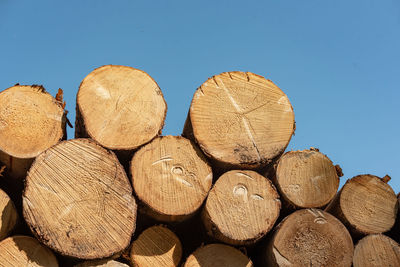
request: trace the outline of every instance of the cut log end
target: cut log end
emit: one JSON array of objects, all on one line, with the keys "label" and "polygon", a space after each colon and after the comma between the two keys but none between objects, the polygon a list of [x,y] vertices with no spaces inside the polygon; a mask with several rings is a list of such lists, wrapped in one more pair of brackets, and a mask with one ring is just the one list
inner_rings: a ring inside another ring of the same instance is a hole
[{"label": "cut log end", "polygon": [[0,243],[0,266],[30,266],[35,267],[48,266],[52,266],[57,267],[58,263],[56,258],[52,252],[47,248],[42,245],[35,239],[31,237],[25,236],[15,236],[4,239]]},{"label": "cut log end", "polygon": [[130,255],[131,262],[133,266],[141,267],[150,266],[172,266],[170,267],[178,266],[182,256],[182,246],[180,241],[176,235],[172,231],[165,227],[161,226],[154,226],[147,229],[133,242]]},{"label": "cut log end", "polygon": [[195,93],[191,104],[188,121],[185,125],[184,133],[189,139],[192,135],[207,156],[223,165],[227,165],[229,168],[252,169],[263,167],[273,159],[282,154],[289,142],[294,131],[294,115],[292,107],[287,97],[276,85],[262,77],[248,72],[226,72],[208,79]]},{"label": "cut log end", "polygon": [[284,219],[277,227],[266,248],[265,252],[266,266],[351,266],[353,253],[353,243],[350,234],[342,223],[330,214],[318,209],[303,209],[295,212]]},{"label": "cut log end", "polygon": [[23,213],[26,221],[34,234],[45,244],[63,255],[84,259],[94,259],[108,257],[125,249],[128,245],[135,228],[136,218],[136,205],[128,179],[122,167],[113,153],[106,150],[90,139],[75,139],[59,143],[37,157],[27,176],[23,199]]},{"label": "cut log end", "polygon": [[165,119],[167,106],[160,89],[156,82],[146,73],[140,70],[125,66],[107,65],[96,69],[89,74],[82,82],[79,89],[77,97],[77,116],[76,121],[77,128],[76,137],[84,137],[89,136],[107,148],[118,150],[131,150],[135,149],[151,140],[161,132]]},{"label": "cut log end", "polygon": [[337,174],[337,169],[328,157],[313,148],[312,150],[292,151],[285,153],[280,159],[276,169],[275,181],[282,196],[289,204],[297,208],[319,208],[328,204],[334,198],[339,186],[339,178]]},{"label": "cut log end", "polygon": [[353,261],[353,267],[365,267],[388,266],[400,266],[400,248],[399,244],[390,238],[384,235],[380,234],[376,234],[372,235],[369,235],[363,238],[359,241],[355,247]]},{"label": "cut log end", "polygon": [[253,267],[252,261],[245,255],[237,249],[234,248],[227,245],[219,244],[212,244],[204,246],[198,249],[192,254],[188,257],[183,267],[205,267],[210,266],[227,267]]},{"label": "cut log end", "polygon": [[76,265],[73,267],[129,267],[128,265],[114,260],[105,259],[106,260],[99,260],[87,261]]},{"label": "cut log end", "polygon": [[271,182],[268,179],[253,171],[242,171],[234,170],[224,174],[219,178],[210,192],[208,197],[202,214],[203,221],[209,235],[223,242],[234,245],[251,244],[255,242],[261,238],[271,229],[279,215],[281,205],[278,194]]},{"label": "cut log end", "polygon": [[61,104],[53,97],[44,90],[43,87],[18,85],[8,88],[0,93],[0,150],[13,157],[20,158],[34,158],[42,152],[57,143],[64,137],[66,121],[64,111]]},{"label": "cut log end", "polygon": [[212,171],[201,152],[187,139],[182,137],[168,136],[157,138],[136,152],[131,162],[132,183],[138,198],[142,201],[145,206],[144,212],[158,220],[163,221],[185,220],[194,214],[200,207],[205,199],[211,187],[212,181]]},{"label": "cut log end", "polygon": [[18,217],[16,209],[12,201],[6,193],[0,189],[0,241],[7,237],[12,231],[15,227],[16,226]]}]

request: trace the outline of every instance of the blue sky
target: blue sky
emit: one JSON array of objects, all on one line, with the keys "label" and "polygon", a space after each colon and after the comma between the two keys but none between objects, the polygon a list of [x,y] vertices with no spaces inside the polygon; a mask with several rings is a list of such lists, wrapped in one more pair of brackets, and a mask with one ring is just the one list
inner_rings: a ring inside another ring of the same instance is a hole
[{"label": "blue sky", "polygon": [[[0,91],[16,84],[42,84],[53,96],[60,86],[64,91],[71,122],[75,119],[75,98],[80,82],[93,69],[106,64],[120,64],[142,69],[151,75],[160,86],[168,105],[168,112],[163,134],[177,135],[181,133],[191,99],[196,88],[210,76],[232,70],[250,71],[272,80],[287,94],[294,108],[297,129],[288,149],[296,150],[317,147],[331,158],[334,163],[342,166],[345,175],[342,180],[366,173],[382,176],[389,174],[392,178],[391,184],[397,194],[400,190],[400,148],[398,136],[400,131],[399,83],[400,71],[400,4],[399,0],[325,1],[316,0],[308,1],[104,1],[97,0],[77,1],[22,1],[0,0]],[[69,129],[69,137],[73,137],[73,129]]]}]

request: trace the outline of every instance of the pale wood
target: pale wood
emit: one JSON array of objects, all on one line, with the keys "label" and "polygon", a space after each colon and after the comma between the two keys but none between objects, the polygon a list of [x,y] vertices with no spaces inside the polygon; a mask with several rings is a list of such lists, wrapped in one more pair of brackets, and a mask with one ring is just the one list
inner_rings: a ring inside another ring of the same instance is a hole
[{"label": "pale wood", "polygon": [[7,237],[15,227],[17,225],[17,221],[18,217],[16,209],[13,202],[12,201],[9,197],[4,191],[0,189],[0,241]]},{"label": "pale wood", "polygon": [[253,73],[237,71],[233,72],[227,72],[214,76],[201,85],[195,92],[183,133],[187,137],[193,139],[198,143],[205,154],[218,164],[220,168],[227,169],[237,168],[242,169],[253,169],[262,167],[269,163],[275,158],[283,153],[289,142],[294,131],[294,113],[288,98],[273,82]]},{"label": "pale wood", "polygon": [[202,247],[198,248],[195,252],[188,257],[183,267],[252,267],[253,265],[252,261],[245,255],[239,250],[227,245],[219,244],[212,244]]},{"label": "pale wood", "polygon": [[101,260],[96,260],[88,261],[75,265],[75,267],[129,267],[129,265],[113,260],[107,259],[103,259]]},{"label": "pale wood", "polygon": [[368,175],[360,175],[348,180],[326,209],[326,210],[334,215],[342,221],[351,231],[354,236],[358,237],[362,235],[371,234],[382,233],[391,229],[395,222],[398,208],[397,198],[392,188],[380,178],[376,176],[367,174]]},{"label": "pale wood", "polygon": [[148,142],[161,133],[166,114],[167,106],[162,93],[156,82],[144,71],[125,66],[111,65],[106,65],[92,71],[81,83],[77,96],[76,128],[75,137],[91,137],[102,145],[108,148],[118,150],[133,150]]},{"label": "pale wood", "polygon": [[130,256],[132,265],[138,267],[150,267],[154,266],[163,267],[173,267],[178,266],[182,256],[182,246],[178,237],[169,229],[163,226],[153,226],[142,232],[139,236],[132,244]]},{"label": "pale wood", "polygon": [[351,266],[353,253],[353,243],[349,232],[340,221],[330,214],[318,209],[302,209],[293,213],[284,219],[276,228],[265,249],[265,266],[341,266]]},{"label": "pale wood", "polygon": [[185,138],[177,136],[166,136],[157,138],[137,151],[132,159],[131,164],[132,183],[136,194],[139,199],[144,204],[142,211],[146,213],[157,220],[169,222],[174,221],[181,221],[189,218],[198,210],[204,201],[212,185],[212,171],[205,158],[200,151],[192,142]]},{"label": "pale wood", "polygon": [[264,236],[273,226],[279,215],[281,204],[278,193],[270,180],[253,171],[245,170],[234,170],[225,173],[219,178],[211,190],[207,198],[202,214],[202,218],[208,234],[216,239],[232,245],[252,244]]},{"label": "pale wood", "polygon": [[299,151],[291,151],[284,154],[279,160],[273,180],[278,189],[281,196],[290,205],[295,208],[320,208],[326,206],[334,197],[337,192],[339,185],[339,177],[336,168],[328,157],[314,149]]},{"label": "pale wood", "polygon": [[132,190],[123,168],[119,163],[114,153],[106,150],[90,139],[74,139],[59,143],[38,156],[27,175],[26,184],[23,196],[23,213],[26,221],[33,233],[45,244],[63,255],[84,259],[93,259],[107,257],[120,252],[128,246],[135,228],[136,216],[136,204],[132,194]]},{"label": "pale wood", "polygon": [[353,267],[381,267],[385,266],[392,267],[400,266],[400,248],[399,244],[390,238],[384,235],[380,234],[373,234],[365,237],[360,240],[355,247],[353,259]]},{"label": "pale wood", "polygon": [[16,85],[5,90],[0,93],[0,160],[7,168],[8,176],[16,178],[24,178],[27,170],[32,162],[33,158],[65,137],[66,114],[63,108],[62,103],[46,92],[42,86],[34,85],[30,86],[24,85]]},{"label": "pale wood", "polygon": [[35,239],[31,237],[25,236],[15,236],[4,239],[0,243],[0,266],[8,267],[9,266],[18,267],[16,266],[37,267],[57,267],[58,263],[56,258],[51,250],[42,245]]}]

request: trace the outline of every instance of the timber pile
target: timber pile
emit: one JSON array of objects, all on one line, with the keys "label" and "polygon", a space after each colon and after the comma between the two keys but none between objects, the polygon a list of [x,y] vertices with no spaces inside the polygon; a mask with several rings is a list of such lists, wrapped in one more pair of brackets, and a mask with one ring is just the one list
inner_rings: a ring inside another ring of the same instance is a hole
[{"label": "timber pile", "polygon": [[181,136],[161,136],[167,108],[161,89],[147,73],[132,67],[109,65],[96,69],[83,79],[77,94],[75,129],[75,139],[66,140],[67,114],[61,88],[54,98],[41,86],[16,85],[0,92],[0,266],[234,266],[400,266],[400,226],[399,199],[388,183],[390,178],[365,174],[350,178],[338,192],[342,169],[317,149],[284,152],[295,130],[294,113],[288,98],[273,82],[253,73],[239,72],[226,72],[208,79],[195,92]]}]

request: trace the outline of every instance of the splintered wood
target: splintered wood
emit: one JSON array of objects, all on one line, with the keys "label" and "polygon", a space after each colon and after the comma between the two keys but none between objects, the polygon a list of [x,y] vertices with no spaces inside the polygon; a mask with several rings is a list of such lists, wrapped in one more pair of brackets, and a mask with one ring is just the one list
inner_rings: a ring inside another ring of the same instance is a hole
[{"label": "splintered wood", "polygon": [[155,139],[150,143],[142,147],[133,157],[131,164],[132,183],[136,194],[144,205],[141,211],[156,219],[167,222],[184,220],[190,217],[199,209],[206,197],[211,187],[212,181],[212,173],[211,169],[199,150],[194,144],[187,139],[182,137],[166,136]]},{"label": "splintered wood", "polygon": [[26,222],[38,239],[51,248],[64,255],[85,259],[95,259],[110,256],[123,250],[128,246],[135,228],[136,216],[136,205],[128,179],[122,167],[113,153],[104,149],[89,139],[77,139],[62,142],[46,151],[37,158],[27,176],[25,190],[23,196],[23,211]]},{"label": "splintered wood", "polygon": [[223,242],[230,244],[237,245],[250,244],[255,242],[261,238],[271,229],[279,215],[281,205],[278,194],[272,184],[268,179],[253,171],[240,171],[234,170],[224,174],[219,178],[210,192],[203,211],[202,216],[208,234]]},{"label": "splintered wood", "polygon": [[105,147],[117,150],[133,150],[153,139],[156,135],[160,134],[163,126],[166,113],[167,106],[160,89],[156,82],[145,72],[131,67],[112,65],[106,65],[91,72],[81,83],[77,96],[76,130],[75,137],[91,137]]},{"label": "splintered wood", "polygon": [[254,169],[262,167],[284,152],[294,132],[294,115],[292,107],[286,95],[272,82],[258,75],[248,72],[226,72],[209,79],[198,88],[194,95],[183,133],[187,137],[195,140],[206,155],[216,162],[222,168],[237,168]]},{"label": "splintered wood", "polygon": [[4,191],[0,189],[0,241],[9,235],[12,230],[14,229],[17,223],[17,219],[18,217],[16,209],[13,202],[12,201],[9,197]]}]

